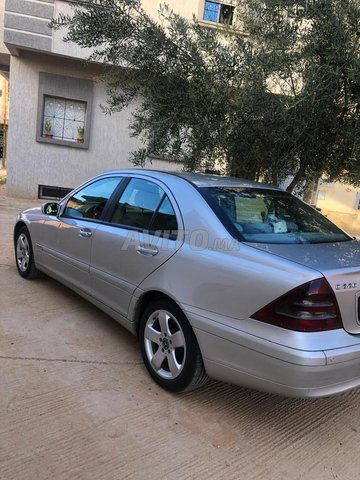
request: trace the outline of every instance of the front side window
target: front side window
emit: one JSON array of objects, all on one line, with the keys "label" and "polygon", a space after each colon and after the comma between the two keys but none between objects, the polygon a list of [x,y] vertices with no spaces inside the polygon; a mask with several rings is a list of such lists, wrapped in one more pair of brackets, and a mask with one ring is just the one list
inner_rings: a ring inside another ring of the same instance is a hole
[{"label": "front side window", "polygon": [[84,143],[86,111],[87,106],[85,102],[76,101],[63,98],[59,98],[50,96],[44,96],[44,103],[42,134],[45,138],[62,140],[79,143]]},{"label": "front side window", "polygon": [[220,1],[215,1],[205,0],[204,12],[203,17],[204,20],[218,23],[228,25],[233,25],[234,10],[234,6],[224,3]]},{"label": "front side window", "polygon": [[335,225],[313,208],[286,192],[274,190],[233,187],[209,187],[200,189],[209,204],[225,223],[230,224],[240,239],[250,242],[278,244],[305,243],[322,243],[347,241],[352,239]]},{"label": "front side window", "polygon": [[104,179],[98,180],[78,191],[68,200],[64,211],[63,216],[73,218],[92,219],[99,220],[107,202],[118,185],[121,179],[117,178],[106,178]]},{"label": "front side window", "polygon": [[132,178],[120,198],[112,216],[111,222],[118,225],[131,227],[137,229],[146,230],[160,233],[177,231],[177,225],[176,216],[172,206],[168,198],[163,189],[153,182],[147,180]]}]

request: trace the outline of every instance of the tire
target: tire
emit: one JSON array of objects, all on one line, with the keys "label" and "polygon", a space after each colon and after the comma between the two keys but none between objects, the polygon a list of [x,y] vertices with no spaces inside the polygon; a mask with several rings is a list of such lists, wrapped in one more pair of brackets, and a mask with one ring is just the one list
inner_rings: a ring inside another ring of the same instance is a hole
[{"label": "tire", "polygon": [[28,230],[26,226],[23,226],[17,231],[15,239],[15,257],[17,269],[19,274],[24,278],[28,279],[32,279],[37,278],[41,276],[41,272],[37,269],[34,262],[34,258],[32,244],[30,235]]},{"label": "tire", "polygon": [[153,302],[147,306],[140,320],[139,339],[143,360],[149,373],[156,383],[166,390],[173,392],[179,392],[190,391],[203,385],[208,379],[203,363],[199,347],[193,331],[185,316],[178,306],[166,299],[161,299]]}]

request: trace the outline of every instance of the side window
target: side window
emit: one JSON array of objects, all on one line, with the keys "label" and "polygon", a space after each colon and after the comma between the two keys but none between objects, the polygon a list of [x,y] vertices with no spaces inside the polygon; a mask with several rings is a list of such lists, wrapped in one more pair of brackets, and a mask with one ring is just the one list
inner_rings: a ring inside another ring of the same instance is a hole
[{"label": "side window", "polygon": [[117,178],[106,178],[94,182],[80,190],[69,199],[66,205],[63,216],[67,217],[91,219],[99,219],[104,209],[107,202],[118,185],[121,179]]},{"label": "side window", "polygon": [[151,220],[161,201],[164,195],[164,191],[157,185],[152,182],[145,180],[133,178],[129,183],[121,196],[113,214],[111,221],[113,223],[144,229],[149,229]]},{"label": "side window", "polygon": [[166,231],[173,232],[174,235],[178,228],[178,227],[175,213],[171,204],[167,196],[165,196],[155,216],[151,225],[151,230],[158,231]]},{"label": "side window", "polygon": [[163,189],[151,181],[133,178],[129,183],[121,196],[113,214],[111,221],[117,224],[147,230],[176,230],[177,226],[175,214],[173,209]]}]

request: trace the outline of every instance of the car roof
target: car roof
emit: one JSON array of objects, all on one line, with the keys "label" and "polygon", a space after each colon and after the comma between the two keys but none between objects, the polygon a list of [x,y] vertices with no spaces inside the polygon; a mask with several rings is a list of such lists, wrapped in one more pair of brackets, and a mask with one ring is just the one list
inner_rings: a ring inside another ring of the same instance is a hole
[{"label": "car roof", "polygon": [[259,182],[257,182],[241,178],[209,174],[208,174],[180,172],[175,174],[181,177],[200,187],[223,186],[245,187],[262,188],[267,188],[278,189],[275,186]]},{"label": "car roof", "polygon": [[184,172],[164,171],[148,169],[139,169],[115,170],[107,173],[145,174],[159,179],[166,180],[166,177],[179,177],[191,183],[197,187],[237,187],[260,188],[276,190],[281,190],[281,189],[273,185],[244,179],[240,178],[209,174]]}]

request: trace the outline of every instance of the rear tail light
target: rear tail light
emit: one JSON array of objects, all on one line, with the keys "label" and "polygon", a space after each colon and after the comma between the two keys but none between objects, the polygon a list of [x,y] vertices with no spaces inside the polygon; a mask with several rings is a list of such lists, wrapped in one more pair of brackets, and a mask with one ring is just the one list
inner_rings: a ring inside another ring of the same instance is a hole
[{"label": "rear tail light", "polygon": [[280,297],[255,313],[252,318],[288,329],[297,331],[308,332],[312,332],[330,330],[342,328],[342,321],[339,309],[334,292],[325,278],[320,278],[300,286]]}]

